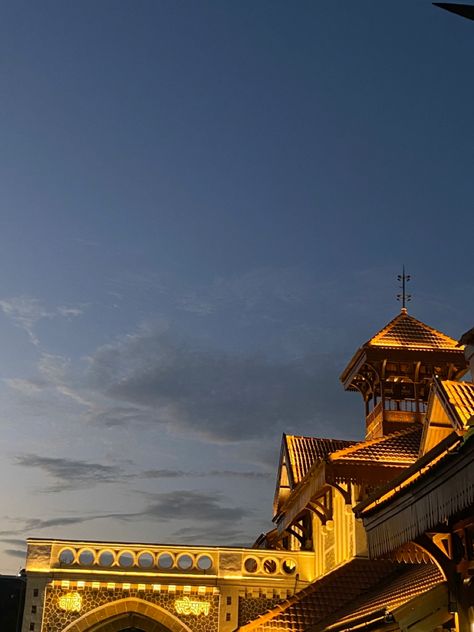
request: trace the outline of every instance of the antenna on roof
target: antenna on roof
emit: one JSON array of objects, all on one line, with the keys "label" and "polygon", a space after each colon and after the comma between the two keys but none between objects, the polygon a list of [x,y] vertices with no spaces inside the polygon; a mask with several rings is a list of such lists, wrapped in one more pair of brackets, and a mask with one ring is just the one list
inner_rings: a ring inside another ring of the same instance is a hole
[{"label": "antenna on roof", "polygon": [[405,269],[404,264],[402,270],[402,275],[397,275],[397,280],[402,284],[399,286],[402,291],[402,293],[397,294],[397,300],[402,302],[402,310],[401,308],[402,313],[407,313],[406,303],[410,302],[412,297],[411,294],[406,294],[406,283],[410,281],[411,275],[405,274]]}]

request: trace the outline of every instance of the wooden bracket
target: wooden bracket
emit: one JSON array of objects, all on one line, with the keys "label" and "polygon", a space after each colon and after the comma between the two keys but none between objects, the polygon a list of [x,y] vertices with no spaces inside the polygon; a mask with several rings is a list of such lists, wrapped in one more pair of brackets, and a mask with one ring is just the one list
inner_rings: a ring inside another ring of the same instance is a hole
[{"label": "wooden bracket", "polygon": [[[322,503],[318,500],[314,500],[309,502],[307,506],[319,519],[322,525],[325,526],[328,521],[332,521],[333,515],[333,510],[331,501]],[[325,502],[327,497],[324,497]]]},{"label": "wooden bracket", "polygon": [[350,482],[349,482],[346,490],[338,484],[336,483],[331,483],[331,487],[335,488],[342,496],[344,500],[346,505],[352,506],[352,486]]}]

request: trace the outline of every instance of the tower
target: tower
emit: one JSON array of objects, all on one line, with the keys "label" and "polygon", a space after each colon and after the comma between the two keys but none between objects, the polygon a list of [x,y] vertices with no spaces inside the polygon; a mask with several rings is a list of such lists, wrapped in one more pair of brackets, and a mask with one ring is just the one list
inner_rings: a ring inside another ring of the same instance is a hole
[{"label": "tower", "polygon": [[457,341],[409,315],[404,305],[399,314],[369,340],[359,348],[343,372],[340,378],[345,390],[359,391],[362,395],[365,405],[366,425],[366,438],[371,439],[384,436],[394,431],[402,429],[407,424],[421,422],[426,409],[430,385],[433,378],[456,380],[462,377],[467,370],[463,349],[459,347]]}]

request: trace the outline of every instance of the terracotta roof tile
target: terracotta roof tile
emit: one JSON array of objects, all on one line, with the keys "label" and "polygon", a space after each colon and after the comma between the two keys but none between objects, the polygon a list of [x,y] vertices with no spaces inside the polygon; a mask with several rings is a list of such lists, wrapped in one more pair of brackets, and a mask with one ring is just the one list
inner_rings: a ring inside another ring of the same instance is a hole
[{"label": "terracotta roof tile", "polygon": [[241,632],[248,632],[253,629],[262,632],[269,632],[273,630],[285,630],[285,632],[301,632],[327,618],[335,612],[369,591],[380,585],[382,581],[399,574],[401,566],[406,566],[387,560],[371,560],[364,558],[356,558],[324,576],[292,597],[276,606],[271,610],[240,628]]},{"label": "terracotta roof tile", "polygon": [[378,588],[360,596],[347,608],[331,617],[332,621],[328,620],[317,625],[311,632],[317,632],[324,630],[348,630],[359,622],[379,612],[386,610],[390,612],[441,583],[443,579],[441,572],[434,564],[424,564],[417,566],[400,567],[401,572]]},{"label": "terracotta roof tile", "polygon": [[422,432],[422,427],[420,423],[415,425],[411,425],[405,430],[399,431],[378,439],[360,442],[352,446],[332,453],[329,457],[331,462],[353,462],[402,464],[407,465],[414,463],[418,457]]},{"label": "terracotta roof tile", "polygon": [[453,408],[463,427],[467,427],[467,422],[474,416],[474,384],[469,382],[458,382],[447,380],[440,381],[440,383],[450,404]]},{"label": "terracotta roof tile", "polygon": [[365,344],[371,346],[435,350],[439,349],[450,350],[460,350],[457,341],[429,326],[404,312],[403,312],[398,315],[389,323]]},{"label": "terracotta roof tile", "polygon": [[352,441],[333,439],[325,439],[303,436],[285,435],[294,485],[298,483],[302,480],[309,470],[314,462],[319,459],[325,459],[332,452],[340,450],[356,443]]}]

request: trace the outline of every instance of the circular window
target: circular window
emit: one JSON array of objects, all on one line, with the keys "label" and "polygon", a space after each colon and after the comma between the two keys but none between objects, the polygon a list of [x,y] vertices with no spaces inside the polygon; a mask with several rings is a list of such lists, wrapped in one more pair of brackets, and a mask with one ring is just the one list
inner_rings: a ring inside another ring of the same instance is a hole
[{"label": "circular window", "polygon": [[71,565],[74,561],[74,551],[70,549],[64,549],[60,552],[59,559],[60,563],[66,565]]},{"label": "circular window", "polygon": [[144,552],[139,555],[138,559],[138,563],[141,568],[151,568],[154,564],[154,558],[152,554],[148,552]]},{"label": "circular window", "polygon": [[193,559],[190,555],[186,554],[179,556],[178,561],[178,563],[177,561],[178,567],[182,570],[186,570],[190,569],[193,565]]},{"label": "circular window", "polygon": [[90,550],[86,549],[80,552],[79,557],[79,562],[81,566],[91,566],[94,562],[94,552]]},{"label": "circular window", "polygon": [[114,560],[114,555],[111,551],[105,550],[100,553],[99,558],[99,564],[104,567],[109,567],[113,564]]},{"label": "circular window", "polygon": [[124,568],[128,568],[134,565],[134,557],[132,553],[128,551],[124,551],[126,552],[121,553],[119,557],[119,565]]},{"label": "circular window", "polygon": [[197,567],[201,570],[206,571],[213,567],[213,563],[212,558],[206,555],[203,555],[198,558],[197,563]]},{"label": "circular window", "polygon": [[256,559],[254,558],[247,558],[244,563],[244,566],[245,570],[249,573],[254,573],[256,572],[258,568],[258,564]]},{"label": "circular window", "polygon": [[158,566],[162,569],[171,569],[174,563],[174,559],[172,555],[168,553],[163,553],[159,556],[158,561]]},{"label": "circular window", "polygon": [[287,559],[283,561],[282,566],[283,571],[287,574],[294,574],[296,570],[296,562],[291,559]]},{"label": "circular window", "polygon": [[275,560],[270,558],[264,560],[263,568],[264,568],[265,573],[269,574],[273,574],[275,573],[277,568],[277,564]]}]

